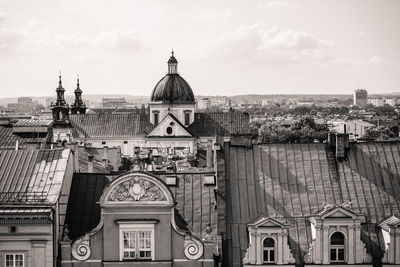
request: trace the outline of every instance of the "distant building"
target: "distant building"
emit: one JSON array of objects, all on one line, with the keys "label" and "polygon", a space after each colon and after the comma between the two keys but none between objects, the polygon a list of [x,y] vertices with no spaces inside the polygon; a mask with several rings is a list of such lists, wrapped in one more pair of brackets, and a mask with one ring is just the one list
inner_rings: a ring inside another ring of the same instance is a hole
[{"label": "distant building", "polygon": [[377,107],[383,106],[385,104],[385,100],[382,98],[376,98],[374,99],[369,99],[368,102],[369,103]]},{"label": "distant building", "polygon": [[103,98],[102,101],[102,108],[110,108],[123,107],[125,108],[127,104],[127,102],[125,98]]},{"label": "distant building", "polygon": [[197,109],[209,109],[211,105],[211,102],[209,98],[203,98],[199,100],[198,99],[197,105]]},{"label": "distant building", "polygon": [[18,104],[27,105],[29,106],[32,105],[32,98],[28,97],[19,97],[17,100],[17,102]]},{"label": "distant building", "polygon": [[[361,120],[350,120],[346,121],[342,121],[334,122],[333,121],[331,129],[335,130],[338,133],[345,133],[349,134],[349,138],[352,140],[356,140],[363,137],[365,134],[367,129],[374,127],[375,127],[375,125],[371,123]],[[346,132],[343,130],[346,129]]]},{"label": "distant building", "polygon": [[354,91],[354,105],[365,106],[367,104],[367,100],[368,94],[367,90],[363,89],[358,89]]},{"label": "distant building", "polygon": [[391,106],[395,106],[397,103],[397,98],[387,98],[386,100],[385,98],[385,103]]},{"label": "distant building", "polygon": [[314,104],[313,102],[309,101],[301,101],[297,102],[297,105],[302,106],[310,106]]},{"label": "distant building", "polygon": [[51,108],[51,104],[56,101],[56,98],[46,98],[45,102],[46,106],[46,108],[50,109]]}]

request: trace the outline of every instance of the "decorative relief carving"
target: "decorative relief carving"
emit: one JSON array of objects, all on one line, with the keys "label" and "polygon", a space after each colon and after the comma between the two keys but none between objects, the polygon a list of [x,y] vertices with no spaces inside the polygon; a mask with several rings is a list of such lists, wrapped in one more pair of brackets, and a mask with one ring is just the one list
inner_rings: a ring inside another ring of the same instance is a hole
[{"label": "decorative relief carving", "polygon": [[304,262],[307,264],[309,264],[313,262],[313,256],[312,258],[313,252],[313,250],[314,244],[312,243],[309,248],[308,252],[304,257]]},{"label": "decorative relief carving", "polygon": [[76,259],[80,261],[84,261],[88,259],[90,257],[91,253],[89,238],[85,236],[84,238],[77,240],[77,242],[74,242],[71,249],[72,256]]},{"label": "decorative relief carving", "polygon": [[184,253],[187,258],[191,260],[196,260],[200,258],[203,254],[203,243],[198,240],[190,236],[186,236],[185,238],[184,245]]},{"label": "decorative relief carving", "polygon": [[158,186],[151,182],[138,176],[135,176],[117,185],[109,195],[107,201],[115,202],[126,201],[166,201],[167,199],[165,195]]}]

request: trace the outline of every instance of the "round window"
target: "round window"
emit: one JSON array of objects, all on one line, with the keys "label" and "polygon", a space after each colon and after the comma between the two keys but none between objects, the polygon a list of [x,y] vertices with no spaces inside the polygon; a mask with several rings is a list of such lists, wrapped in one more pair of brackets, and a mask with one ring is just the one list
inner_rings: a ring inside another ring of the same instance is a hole
[{"label": "round window", "polygon": [[167,134],[172,134],[173,130],[172,127],[167,127],[166,130]]}]

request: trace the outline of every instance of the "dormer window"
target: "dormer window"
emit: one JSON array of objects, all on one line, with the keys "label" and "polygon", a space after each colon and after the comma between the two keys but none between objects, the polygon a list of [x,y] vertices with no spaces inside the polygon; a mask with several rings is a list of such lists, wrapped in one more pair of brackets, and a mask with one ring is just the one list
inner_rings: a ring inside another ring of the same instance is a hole
[{"label": "dormer window", "polygon": [[273,238],[268,237],[264,239],[263,244],[263,263],[275,263],[275,242]]},{"label": "dormer window", "polygon": [[330,262],[333,263],[341,262],[345,262],[345,239],[344,235],[340,232],[335,232],[331,235],[330,242]]},{"label": "dormer window", "polygon": [[243,260],[244,266],[268,264],[288,265],[292,263],[294,267],[295,260],[290,250],[288,243],[288,228],[289,226],[276,219],[262,216],[255,219],[247,225],[249,234],[249,246],[246,254]]},{"label": "dormer window", "polygon": [[355,264],[370,263],[372,259],[371,255],[367,253],[365,246],[361,238],[361,223],[364,219],[364,215],[355,213],[351,208],[351,203],[346,202],[340,205],[331,205],[325,203],[323,209],[317,212],[309,219],[312,236],[312,242],[309,246],[309,251],[304,257],[305,264]]}]

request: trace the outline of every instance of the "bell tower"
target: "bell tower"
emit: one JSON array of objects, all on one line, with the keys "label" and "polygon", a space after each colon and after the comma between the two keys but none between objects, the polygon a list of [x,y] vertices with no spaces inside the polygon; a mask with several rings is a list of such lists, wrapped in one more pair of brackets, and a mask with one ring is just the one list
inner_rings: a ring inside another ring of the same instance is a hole
[{"label": "bell tower", "polygon": [[80,88],[79,77],[78,75],[77,82],[77,87],[74,92],[75,96],[75,100],[73,104],[71,106],[71,113],[74,114],[85,114],[86,112],[86,106],[83,101],[82,98],[82,91]]},{"label": "bell tower", "polygon": [[62,86],[62,83],[61,74],[60,72],[59,79],[59,85],[56,89],[57,97],[56,102],[51,104],[51,106],[53,117],[54,125],[64,125],[69,124],[69,119],[68,115],[69,111],[69,107],[65,100],[64,95],[65,90]]},{"label": "bell tower", "polygon": [[51,104],[51,106],[53,117],[53,142],[72,142],[72,126],[69,120],[69,106],[66,102],[64,96],[65,89],[62,86],[61,72],[59,78],[59,85],[56,89],[57,97],[56,102]]}]

